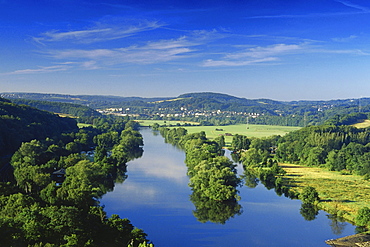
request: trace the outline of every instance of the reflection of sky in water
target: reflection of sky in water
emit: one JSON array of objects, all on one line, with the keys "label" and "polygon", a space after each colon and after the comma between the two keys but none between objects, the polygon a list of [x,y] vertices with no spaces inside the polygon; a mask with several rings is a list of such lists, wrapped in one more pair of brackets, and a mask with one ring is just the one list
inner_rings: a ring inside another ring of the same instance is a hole
[{"label": "reflection of sky in water", "polygon": [[[334,235],[330,226],[331,222],[327,217],[325,212],[321,211],[314,221],[306,221],[300,214],[300,201],[277,196],[273,190],[266,190],[261,184],[253,189],[246,187],[238,188],[242,199],[239,203],[243,209],[242,215],[231,218],[224,225],[212,223],[200,223],[193,215],[194,206],[189,200],[191,191],[188,185],[189,180],[186,174],[187,169],[184,163],[185,156],[183,152],[168,144],[164,144],[163,138],[152,136],[150,129],[142,132],[144,139],[144,154],[142,158],[133,161],[128,164],[128,178],[121,184],[116,184],[114,191],[107,194],[101,200],[108,214],[118,214],[123,218],[128,218],[136,227],[141,228],[148,234],[148,238],[160,247],[167,247],[180,246],[184,247],[205,246],[299,246],[328,246],[323,242],[327,239],[354,234],[354,227],[348,223],[341,235]],[[241,167],[237,167],[240,173]]]}]

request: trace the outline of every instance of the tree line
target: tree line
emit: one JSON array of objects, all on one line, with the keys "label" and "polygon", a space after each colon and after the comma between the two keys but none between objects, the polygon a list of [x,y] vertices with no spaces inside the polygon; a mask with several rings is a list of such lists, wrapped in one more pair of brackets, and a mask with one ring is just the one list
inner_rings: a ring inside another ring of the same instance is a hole
[{"label": "tree line", "polygon": [[23,99],[12,99],[11,101],[19,105],[22,104],[30,106],[38,109],[56,113],[61,113],[70,115],[76,117],[100,117],[103,115],[90,107],[79,104],[68,103],[37,100]]}]

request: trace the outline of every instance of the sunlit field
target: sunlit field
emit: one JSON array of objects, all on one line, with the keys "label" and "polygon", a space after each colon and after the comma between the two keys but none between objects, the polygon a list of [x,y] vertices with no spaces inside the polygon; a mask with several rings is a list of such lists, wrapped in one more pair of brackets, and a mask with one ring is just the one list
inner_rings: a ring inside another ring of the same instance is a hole
[{"label": "sunlit field", "polygon": [[233,135],[237,134],[244,135],[248,137],[255,137],[259,138],[264,137],[275,135],[280,135],[282,136],[289,132],[297,130],[302,127],[283,126],[263,125],[241,124],[224,126],[184,126],[185,123],[196,124],[196,123],[176,121],[164,121],[144,120],[140,120],[139,122],[141,126],[150,126],[157,122],[160,125],[166,125],[166,126],[179,124],[181,126],[171,126],[174,127],[183,127],[187,129],[189,133],[195,133],[199,132],[204,131],[209,139],[213,139],[221,135],[225,135],[225,140],[227,145],[231,143]]},{"label": "sunlit field", "polygon": [[344,213],[344,217],[350,221],[354,221],[357,210],[363,207],[370,207],[370,203],[368,199],[370,192],[370,181],[363,178],[363,176],[353,175],[345,175],[341,172],[332,171],[328,171],[322,168],[316,167],[308,167],[290,164],[281,164],[281,165],[287,173],[285,177],[289,180],[288,184],[297,190],[299,190],[307,186],[312,186],[319,192],[319,196],[321,200],[320,206],[328,212],[335,213],[340,215]]},{"label": "sunlit field", "polygon": [[353,126],[359,128],[365,128],[370,127],[370,120],[367,119],[362,122],[354,124]]}]

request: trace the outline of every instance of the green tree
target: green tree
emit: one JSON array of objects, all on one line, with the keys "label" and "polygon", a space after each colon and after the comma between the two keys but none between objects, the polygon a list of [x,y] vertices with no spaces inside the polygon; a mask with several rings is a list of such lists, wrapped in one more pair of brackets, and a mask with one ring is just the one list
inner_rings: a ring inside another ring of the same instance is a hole
[{"label": "green tree", "polygon": [[302,192],[300,193],[299,198],[302,202],[308,204],[306,203],[311,204],[315,203],[315,202],[320,200],[319,195],[315,188],[310,186],[305,186],[307,187],[304,187]]},{"label": "green tree", "polygon": [[370,224],[370,208],[366,207],[364,207],[359,210],[355,219],[356,225],[363,226],[369,226]]},{"label": "green tree", "polygon": [[306,161],[308,166],[320,166],[320,165],[325,163],[326,154],[324,149],[320,147],[314,147],[309,150],[308,156]]}]

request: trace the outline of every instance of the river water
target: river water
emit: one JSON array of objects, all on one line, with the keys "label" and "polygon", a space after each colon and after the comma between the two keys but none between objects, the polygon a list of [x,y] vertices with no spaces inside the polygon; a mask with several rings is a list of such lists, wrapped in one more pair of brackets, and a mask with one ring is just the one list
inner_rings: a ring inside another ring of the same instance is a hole
[{"label": "river water", "polygon": [[[141,130],[144,140],[144,152],[142,157],[128,163],[127,173],[128,177],[123,183],[115,185],[114,191],[108,193],[101,199],[101,203],[109,215],[117,214],[122,218],[128,218],[134,226],[142,229],[148,234],[148,238],[158,247],[235,246],[296,246],[300,247],[309,246],[327,246],[324,241],[328,239],[332,239],[354,234],[355,227],[349,223],[337,221],[321,210],[314,220],[305,220],[300,212],[301,204],[300,200],[292,200],[285,197],[276,195],[273,189],[269,191],[261,184],[254,188],[244,186],[239,188],[241,199],[238,203],[242,206],[241,213],[229,218],[224,224],[208,222],[204,223],[199,222],[193,213],[195,206],[189,199],[192,192],[188,185],[187,169],[184,163],[185,156],[184,152],[169,144],[164,143],[164,139],[159,135],[154,135],[151,129]],[[238,166],[238,174],[242,175],[242,168]]]}]

